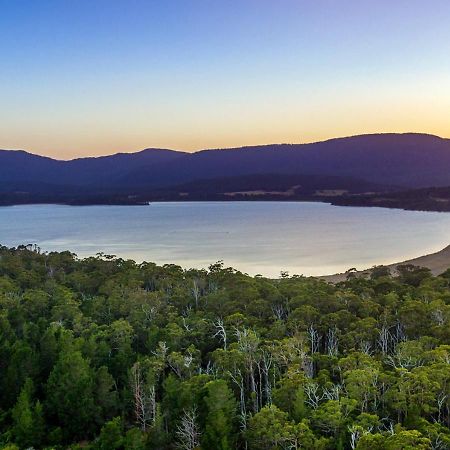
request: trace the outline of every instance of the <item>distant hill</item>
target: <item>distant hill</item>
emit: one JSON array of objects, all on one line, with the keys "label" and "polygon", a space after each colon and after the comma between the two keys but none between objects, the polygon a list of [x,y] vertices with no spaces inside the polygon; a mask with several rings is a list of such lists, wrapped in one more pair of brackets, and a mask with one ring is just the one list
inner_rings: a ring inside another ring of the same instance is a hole
[{"label": "distant hill", "polygon": [[147,149],[136,153],[120,153],[109,156],[99,157],[81,158],[68,161],[57,160],[28,153],[24,151],[0,150],[0,191],[8,191],[20,189],[47,192],[52,190],[52,185],[64,186],[68,189],[72,187],[100,188],[104,187],[114,188],[118,181],[134,171],[143,170],[166,164],[184,156],[186,153],[163,149]]},{"label": "distant hill", "polygon": [[[220,150],[206,150],[186,155],[180,159],[176,159],[170,166],[170,173],[152,172],[152,183],[169,185],[175,182],[185,182],[197,179],[224,177],[252,174],[273,173],[294,173],[354,177],[380,184],[398,185],[411,188],[450,185],[450,140],[424,134],[383,134],[379,135],[366,135],[336,139],[310,144],[285,144],[248,147]],[[142,184],[149,183],[148,171],[144,168],[132,172],[125,179],[127,183]]]},{"label": "distant hill", "polygon": [[[137,153],[121,153],[109,156],[61,161],[20,151],[0,150],[0,202],[6,203],[42,201],[89,202],[89,198],[105,199],[109,202],[133,202],[133,197],[141,200],[161,198],[163,191],[172,199],[176,193],[187,189],[193,192],[196,184],[202,188],[196,194],[204,193],[217,194],[218,183],[227,183],[227,192],[259,190],[278,191],[269,184],[279,183],[283,175],[290,184],[283,190],[288,190],[297,184],[308,184],[309,194],[322,190],[338,190],[361,193],[372,191],[401,190],[450,186],[450,140],[430,135],[409,133],[405,134],[375,134],[333,139],[327,141],[308,144],[285,144],[199,151],[192,153],[162,149],[147,149]],[[352,189],[346,189],[344,185],[350,183]],[[299,182],[291,177],[303,177]]]}]

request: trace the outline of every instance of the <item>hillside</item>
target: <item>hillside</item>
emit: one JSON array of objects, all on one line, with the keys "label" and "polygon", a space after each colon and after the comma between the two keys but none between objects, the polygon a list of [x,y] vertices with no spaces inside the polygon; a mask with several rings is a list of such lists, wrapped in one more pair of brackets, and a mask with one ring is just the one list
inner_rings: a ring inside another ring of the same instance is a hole
[{"label": "hillside", "polygon": [[[442,274],[448,270],[450,266],[450,245],[437,252],[417,257],[412,259],[383,266],[380,266],[389,269],[391,275],[399,276],[398,267],[405,266],[411,266],[424,268],[430,271],[433,275],[437,276]],[[332,283],[345,282],[349,276],[352,278],[369,278],[374,270],[377,270],[379,267],[369,268],[364,270],[360,270],[329,275],[321,276],[320,279]]]},{"label": "hillside", "polygon": [[144,201],[148,199],[155,201],[160,200],[190,200],[194,201],[209,200],[324,200],[331,200],[336,197],[351,195],[361,195],[371,192],[386,192],[393,188],[375,184],[357,178],[320,175],[288,174],[253,174],[239,176],[197,180],[179,185],[153,190],[137,196],[139,200]]},{"label": "hillside", "polygon": [[32,154],[22,151],[0,150],[0,188],[3,192],[12,190],[29,189],[35,193],[52,192],[52,186],[65,186],[65,190],[71,187],[101,188],[105,186],[112,187],[116,186],[118,180],[132,172],[142,168],[149,169],[156,166],[163,165],[183,156],[183,152],[161,149],[147,149],[136,153],[118,153],[113,155],[100,157],[80,158],[68,161],[57,160]]},{"label": "hillside", "polygon": [[[152,183],[165,185],[205,178],[225,177],[252,174],[277,173],[294,173],[353,177],[379,184],[397,185],[412,188],[450,185],[450,140],[428,135],[416,134],[382,134],[378,135],[366,135],[335,139],[311,144],[282,144],[218,150],[206,150],[187,155],[170,163],[170,172],[152,173]],[[128,184],[148,184],[148,169],[139,169],[123,179]]]},{"label": "hillside", "polygon": [[350,196],[333,199],[333,203],[337,205],[352,206],[371,206],[393,208],[399,208],[409,210],[436,211],[446,212],[450,211],[450,187],[437,187],[432,188],[416,189],[396,192],[392,192],[376,193]]},{"label": "hillside", "polygon": [[[160,199],[182,199],[177,194],[187,187],[194,190],[196,185],[202,185],[203,199],[211,198],[205,193],[218,194],[217,186],[226,179],[227,193],[253,190],[272,191],[273,176],[303,177],[300,183],[296,182],[282,190],[288,190],[303,182],[308,177],[316,177],[313,184],[307,181],[309,191],[338,190],[361,193],[450,186],[450,140],[424,134],[380,134],[349,137],[308,144],[285,144],[199,151],[192,153],[161,149],[147,149],[137,153],[120,153],[109,156],[62,161],[35,155],[22,151],[0,150],[0,202],[4,204],[29,202],[58,201],[65,203],[90,203],[94,201],[102,203],[132,203],[136,197],[141,201]],[[353,189],[339,188],[350,181]],[[240,186],[244,177],[248,186],[244,189]],[[269,184],[259,184],[265,179]]]}]

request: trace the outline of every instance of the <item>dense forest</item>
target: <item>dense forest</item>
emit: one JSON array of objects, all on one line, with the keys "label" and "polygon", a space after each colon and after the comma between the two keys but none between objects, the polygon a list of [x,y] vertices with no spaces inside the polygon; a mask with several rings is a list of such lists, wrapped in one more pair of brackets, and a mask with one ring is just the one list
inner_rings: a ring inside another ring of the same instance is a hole
[{"label": "dense forest", "polygon": [[333,204],[343,206],[369,206],[395,208],[409,210],[450,212],[450,187],[441,187],[437,188],[416,189],[404,191],[366,194],[346,195],[330,199]]},{"label": "dense forest", "polygon": [[425,269],[403,265],[394,278],[385,267],[375,268],[370,279],[352,278],[335,286],[316,279],[282,273],[278,280],[247,276],[218,262],[205,270],[186,270],[174,265],[141,264],[104,254],[80,260],[70,252],[42,253],[36,245],[11,249],[0,247],[0,448],[13,449],[206,449],[450,449],[450,270],[435,278]]},{"label": "dense forest", "polygon": [[[145,205],[151,202],[180,201],[190,201],[273,200],[280,201],[284,200],[293,201],[333,201],[336,197],[357,195],[357,202],[365,194],[369,192],[376,192],[380,193],[394,190],[394,187],[383,186],[352,178],[321,175],[258,174],[214,179],[203,179],[184,184],[161,188],[142,188],[136,193],[125,188],[112,190],[97,188],[65,188],[61,186],[47,186],[47,191],[43,192],[35,185],[28,186],[26,190],[17,190],[17,186],[10,186],[9,190],[2,190],[0,185],[0,205],[57,203],[75,205],[111,204],[122,205]],[[51,191],[57,188],[57,194]]]}]

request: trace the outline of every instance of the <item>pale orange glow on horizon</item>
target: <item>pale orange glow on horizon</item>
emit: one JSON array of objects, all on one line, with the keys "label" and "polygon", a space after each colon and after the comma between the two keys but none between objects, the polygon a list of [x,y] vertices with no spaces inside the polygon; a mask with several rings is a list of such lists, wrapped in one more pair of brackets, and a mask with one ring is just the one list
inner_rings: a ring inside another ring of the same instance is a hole
[{"label": "pale orange glow on horizon", "polygon": [[91,2],[53,4],[42,14],[39,6],[23,8],[13,2],[0,16],[2,67],[0,74],[0,149],[19,149],[60,159],[133,152],[152,147],[189,151],[278,143],[304,143],[360,134],[394,132],[420,132],[450,138],[450,2],[438,0],[431,5],[420,1],[334,2],[286,1],[282,8],[271,0],[240,2],[218,2],[207,7],[201,3],[177,2],[177,7],[168,7],[167,2],[151,2],[145,7],[136,4],[111,8],[93,8]]},{"label": "pale orange glow on horizon", "polygon": [[211,128],[206,133],[201,125],[190,124],[190,129],[181,128],[177,133],[162,129],[148,132],[125,127],[118,129],[114,126],[95,132],[71,130],[65,134],[30,132],[18,138],[11,136],[1,141],[1,148],[23,150],[33,153],[58,159],[71,159],[81,157],[110,155],[119,152],[132,153],[148,148],[163,148],[191,152],[207,149],[240,147],[244,146],[287,143],[307,143],[321,141],[333,138],[376,133],[406,133],[410,132],[432,134],[444,138],[450,137],[450,125],[443,111],[437,111],[437,117],[433,116],[435,109],[429,110],[412,111],[408,120],[402,120],[394,108],[389,114],[377,111],[376,117],[369,118],[358,114],[358,110],[349,107],[333,120],[333,114],[322,113],[319,109],[310,112],[308,122],[305,117],[297,120],[293,117],[278,120],[267,118],[256,118],[246,123],[232,123],[228,129],[224,126],[219,128]]},{"label": "pale orange glow on horizon", "polygon": [[351,130],[327,134],[316,132],[306,133],[301,136],[288,138],[274,134],[268,135],[265,140],[266,133],[261,133],[259,139],[255,136],[239,137],[224,139],[210,139],[210,144],[201,145],[202,141],[194,136],[182,141],[167,139],[156,140],[134,139],[118,139],[114,142],[108,142],[108,139],[95,145],[83,140],[79,145],[73,144],[62,147],[59,143],[51,144],[51,139],[47,140],[40,145],[36,145],[35,139],[27,145],[25,139],[23,145],[3,145],[1,149],[14,150],[24,150],[30,153],[62,160],[68,160],[77,158],[105,156],[117,153],[133,153],[149,148],[159,148],[190,152],[194,152],[209,149],[221,149],[284,143],[293,144],[300,144],[317,142],[335,138],[366,134],[393,133],[421,133],[435,135],[442,138],[450,138],[450,126],[447,130],[429,129],[394,128],[377,129]]}]

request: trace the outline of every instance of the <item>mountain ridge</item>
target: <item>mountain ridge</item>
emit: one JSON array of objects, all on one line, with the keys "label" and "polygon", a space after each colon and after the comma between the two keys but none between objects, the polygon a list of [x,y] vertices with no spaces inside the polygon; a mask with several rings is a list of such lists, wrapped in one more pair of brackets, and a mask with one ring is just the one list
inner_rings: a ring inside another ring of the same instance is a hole
[{"label": "mountain ridge", "polygon": [[330,183],[324,181],[328,177],[334,180],[337,189],[346,184],[346,179],[361,180],[361,190],[352,185],[356,192],[363,194],[362,186],[379,185],[379,191],[450,186],[450,139],[423,133],[381,133],[335,138],[312,143],[296,144],[268,144],[264,145],[200,150],[192,153],[177,150],[150,148],[133,153],[118,152],[112,155],[76,158],[68,161],[55,159],[21,150],[0,150],[0,194],[6,194],[12,202],[17,193],[26,194],[28,199],[41,195],[48,199],[56,198],[63,201],[66,194],[74,198],[88,195],[100,198],[138,198],[146,202],[145,195],[152,200],[154,192],[170,191],[171,200],[178,195],[177,190],[180,186],[199,181],[257,176],[253,189],[264,190],[260,180],[271,180],[270,176],[294,176],[307,178],[309,191],[311,176],[317,181],[316,190],[330,189]]},{"label": "mountain ridge", "polygon": [[66,160],[54,158],[50,156],[36,153],[23,149],[4,149],[0,148],[0,152],[24,153],[30,155],[62,162],[69,162],[79,160],[107,158],[122,155],[134,155],[141,154],[148,151],[160,151],[175,152],[183,154],[194,154],[203,152],[216,151],[239,150],[279,146],[308,146],[316,144],[326,143],[344,140],[350,140],[356,138],[367,138],[381,136],[404,136],[434,138],[443,141],[450,141],[450,139],[430,133],[412,132],[388,132],[384,133],[376,133],[358,134],[346,136],[333,137],[327,139],[301,143],[287,143],[289,142],[246,145],[238,147],[210,147],[193,151],[192,152],[184,150],[159,147],[150,147],[139,150],[127,152],[126,150],[104,155],[92,155],[75,157]]}]

